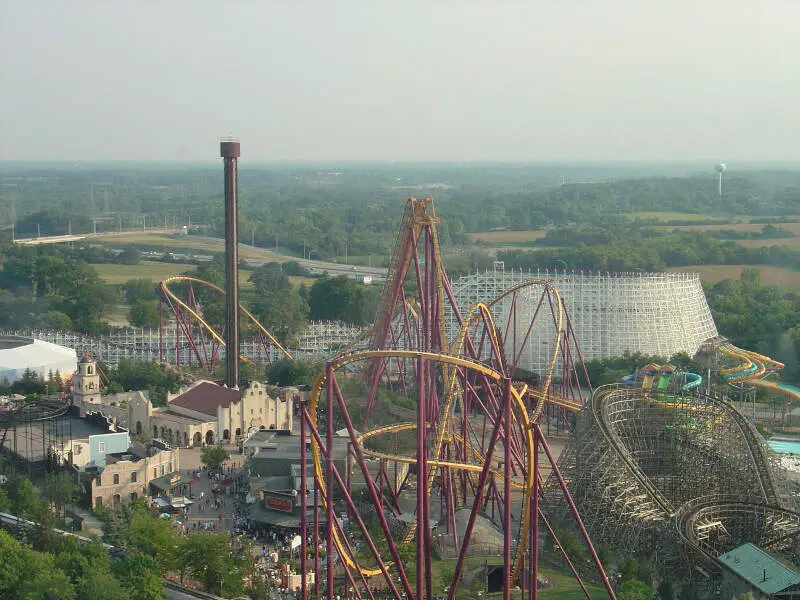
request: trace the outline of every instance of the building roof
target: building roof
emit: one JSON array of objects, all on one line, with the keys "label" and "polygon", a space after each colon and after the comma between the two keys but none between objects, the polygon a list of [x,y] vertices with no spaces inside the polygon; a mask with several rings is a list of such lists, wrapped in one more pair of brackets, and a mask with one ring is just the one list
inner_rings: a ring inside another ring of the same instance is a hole
[{"label": "building roof", "polygon": [[173,399],[170,403],[181,407],[215,416],[217,415],[217,410],[218,406],[227,407],[233,402],[238,401],[241,397],[241,391],[225,387],[206,381],[201,382],[177,397]]},{"label": "building roof", "polygon": [[7,377],[12,383],[23,375],[25,370],[29,368],[42,376],[47,377],[50,371],[59,373],[70,377],[77,367],[77,356],[74,349],[40,340],[36,340],[29,338],[5,337],[0,339],[0,377]]},{"label": "building roof", "polygon": [[740,577],[765,594],[774,594],[794,585],[800,584],[800,574],[789,568],[767,553],[751,543],[747,543],[720,556],[719,560]]}]

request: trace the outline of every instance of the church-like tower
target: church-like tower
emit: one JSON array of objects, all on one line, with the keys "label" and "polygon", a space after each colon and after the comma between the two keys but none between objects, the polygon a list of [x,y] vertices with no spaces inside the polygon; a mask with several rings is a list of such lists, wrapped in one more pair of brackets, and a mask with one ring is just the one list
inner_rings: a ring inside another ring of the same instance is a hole
[{"label": "church-like tower", "polygon": [[101,403],[100,378],[96,361],[84,356],[79,362],[77,371],[73,374],[72,388],[73,404],[79,408],[81,417],[85,416],[87,405],[96,405]]}]

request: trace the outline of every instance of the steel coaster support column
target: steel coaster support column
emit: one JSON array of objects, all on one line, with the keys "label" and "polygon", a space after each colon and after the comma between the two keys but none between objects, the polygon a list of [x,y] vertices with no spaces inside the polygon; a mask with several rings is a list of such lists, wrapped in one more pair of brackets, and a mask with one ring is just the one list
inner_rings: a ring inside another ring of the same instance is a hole
[{"label": "steel coaster support column", "polygon": [[545,439],[539,427],[538,423],[534,423],[534,443],[540,444],[546,455],[551,466],[552,472],[556,477],[575,521],[586,543],[591,555],[593,561],[602,579],[603,584],[612,600],[616,600],[616,597],[600,560],[591,541],[589,534],[584,525],[570,492]]},{"label": "steel coaster support column", "polygon": [[504,500],[503,504],[504,514],[504,579],[504,600],[511,600],[511,572],[512,568],[511,549],[511,478],[512,474],[510,445],[511,425],[512,418],[511,413],[511,381],[510,377],[503,377],[505,443],[504,448]]},{"label": "steel coaster support column", "polygon": [[[376,508],[381,506],[381,501],[363,457],[351,419],[347,410],[345,401],[337,382],[333,380],[332,384],[335,388],[337,400],[351,440],[356,458],[363,474],[372,503]],[[407,597],[413,599],[413,594],[391,533],[388,523],[382,510],[376,510],[378,519],[387,542],[388,548],[397,567],[400,579]],[[394,585],[390,579],[390,587]]]},{"label": "steel coaster support column", "polygon": [[487,448],[483,467],[476,487],[474,493],[474,498],[469,520],[465,529],[458,557],[453,574],[453,585],[448,594],[448,600],[454,600],[457,586],[470,541],[476,518],[480,510],[488,476],[491,470],[491,466],[495,447],[499,438],[502,424],[502,419],[497,419]]},{"label": "steel coaster support column", "polygon": [[426,450],[425,443],[426,413],[425,396],[424,360],[420,355],[417,359],[417,391],[418,405],[417,414],[417,504],[417,527],[416,600],[422,600],[431,595],[425,596],[426,574],[426,566],[430,564],[429,550],[426,546],[426,538],[425,531],[429,524],[424,520],[427,512],[426,504],[427,496],[427,481],[425,465]]},{"label": "steel coaster support column", "polygon": [[562,554],[569,568],[587,599],[588,600],[592,600],[591,597],[574,565],[568,556],[563,550],[563,546],[550,525],[548,520],[539,507],[539,517],[541,519],[552,538],[554,542],[555,547],[562,549]]},{"label": "steel coaster support column", "polygon": [[306,442],[307,438],[306,425],[306,411],[305,400],[300,398],[300,428],[301,446],[300,450],[301,472],[301,484],[300,488],[301,504],[301,515],[300,519],[301,533],[300,560],[301,582],[301,595],[300,600],[308,600],[307,579],[307,509],[306,505],[307,481],[307,469]]},{"label": "steel coaster support column", "polygon": [[319,483],[316,476],[314,478],[314,562],[314,569],[315,577],[314,581],[315,593],[315,599],[320,598],[319,582],[320,580],[319,547]]},{"label": "steel coaster support column", "polygon": [[332,363],[328,362],[326,366],[327,396],[326,435],[327,457],[327,491],[326,514],[327,566],[327,598],[334,599],[334,529],[335,515],[333,507],[333,501],[334,487],[333,483],[335,468],[333,446],[333,413],[334,401],[333,382],[334,372]]},{"label": "steel coaster support column", "polygon": [[528,583],[530,600],[538,600],[538,569],[539,527],[539,496],[541,488],[539,464],[539,444],[534,435],[533,456],[533,486],[530,510],[531,514],[531,534],[529,535],[530,553],[529,557],[531,578]]}]

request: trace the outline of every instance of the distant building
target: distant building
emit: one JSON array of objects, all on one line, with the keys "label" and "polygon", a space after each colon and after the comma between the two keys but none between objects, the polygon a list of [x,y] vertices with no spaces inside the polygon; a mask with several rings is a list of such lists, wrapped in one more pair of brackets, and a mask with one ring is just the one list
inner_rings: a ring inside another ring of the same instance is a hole
[{"label": "distant building", "polygon": [[153,443],[144,444],[137,442],[124,451],[107,454],[105,467],[89,481],[87,490],[91,507],[95,509],[101,506],[115,506],[122,502],[169,493],[176,487],[187,483],[188,479],[180,473],[180,450],[165,449]]},{"label": "distant building", "polygon": [[719,559],[725,567],[722,574],[721,598],[728,599],[750,593],[757,599],[767,598],[772,599],[800,599],[800,573],[788,567],[766,552],[751,543],[747,543],[721,555]]}]

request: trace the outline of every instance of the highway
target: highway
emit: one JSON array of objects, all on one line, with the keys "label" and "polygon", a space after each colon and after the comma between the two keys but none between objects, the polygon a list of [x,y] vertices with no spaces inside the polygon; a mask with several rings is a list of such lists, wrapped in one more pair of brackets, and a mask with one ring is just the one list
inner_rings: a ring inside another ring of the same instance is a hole
[{"label": "highway", "polygon": [[[250,267],[257,267],[269,262],[281,262],[294,261],[316,274],[325,273],[334,276],[342,275],[353,278],[360,279],[371,277],[373,281],[381,281],[385,280],[388,269],[380,267],[357,266],[316,260],[311,260],[278,254],[271,250],[240,243],[240,255],[244,264]],[[30,238],[17,238],[13,242],[20,245],[31,245],[54,244],[81,241],[97,241],[107,245],[118,238],[121,244],[129,243],[124,239],[140,236],[161,236],[176,235],[175,228],[153,228],[145,230],[52,236],[46,236]],[[189,251],[193,249],[198,252],[221,252],[224,248],[224,240],[220,238],[193,235],[191,236],[180,236],[180,248]],[[166,252],[165,247],[146,248],[144,243],[136,242],[144,251],[159,252]]]}]

